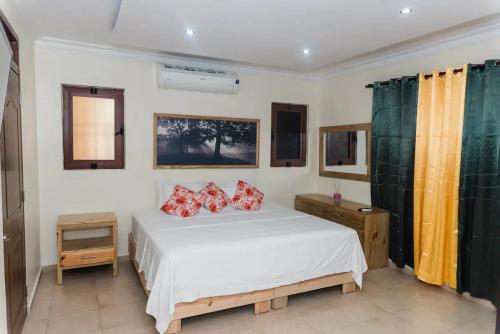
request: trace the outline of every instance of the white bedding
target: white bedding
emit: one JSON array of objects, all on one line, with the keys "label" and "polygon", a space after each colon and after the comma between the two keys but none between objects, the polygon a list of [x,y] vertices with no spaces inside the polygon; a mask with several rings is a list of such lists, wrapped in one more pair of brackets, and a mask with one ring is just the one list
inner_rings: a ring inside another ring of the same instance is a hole
[{"label": "white bedding", "polygon": [[274,204],[265,203],[258,212],[246,212],[228,208],[217,214],[205,211],[192,218],[181,218],[168,215],[159,210],[149,210],[133,216],[133,235],[137,243],[136,259],[147,280],[147,287],[150,291],[146,312],[156,318],[156,328],[161,334],[165,331],[173,317],[176,303],[193,301],[205,297],[227,295],[270,288],[336,273],[352,271],[357,285],[362,286],[362,273],[368,269],[357,233],[353,229]]}]

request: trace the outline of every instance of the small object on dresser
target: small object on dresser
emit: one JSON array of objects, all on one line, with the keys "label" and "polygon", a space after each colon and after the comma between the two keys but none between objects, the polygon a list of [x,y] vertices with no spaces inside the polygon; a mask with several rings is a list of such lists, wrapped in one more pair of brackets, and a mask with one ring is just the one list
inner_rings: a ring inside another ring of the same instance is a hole
[{"label": "small object on dresser", "polygon": [[358,211],[361,212],[371,212],[372,210],[372,208],[370,207],[367,207],[363,208],[358,208]]},{"label": "small object on dresser", "polygon": [[[62,285],[62,276],[63,270],[108,264],[113,264],[113,276],[116,276],[117,270],[117,219],[113,212],[105,212],[103,213],[96,213],[78,214],[62,215],[58,217],[57,228],[57,251],[58,255],[57,264],[57,284]],[[64,232],[69,231],[96,229],[105,229],[109,229],[109,235],[100,237],[90,237],[78,239],[64,239]]]},{"label": "small object on dresser", "polygon": [[337,203],[341,202],[342,198],[340,191],[340,182],[335,182],[334,185],[334,189],[335,191],[333,197],[334,201]]}]

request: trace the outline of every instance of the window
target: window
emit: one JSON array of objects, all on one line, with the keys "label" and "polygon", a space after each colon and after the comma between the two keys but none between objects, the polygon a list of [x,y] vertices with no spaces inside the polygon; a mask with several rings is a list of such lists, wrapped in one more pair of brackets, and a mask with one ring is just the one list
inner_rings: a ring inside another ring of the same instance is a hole
[{"label": "window", "polygon": [[307,105],[298,105],[278,103],[272,103],[272,123],[271,146],[271,167],[281,167],[306,166],[307,126]]},{"label": "window", "polygon": [[64,169],[124,169],[124,90],[120,89],[63,85],[63,135],[64,157]]},{"label": "window", "polygon": [[357,147],[357,131],[344,131],[342,132],[327,133],[326,138],[326,149],[325,166],[357,165],[356,157]]}]

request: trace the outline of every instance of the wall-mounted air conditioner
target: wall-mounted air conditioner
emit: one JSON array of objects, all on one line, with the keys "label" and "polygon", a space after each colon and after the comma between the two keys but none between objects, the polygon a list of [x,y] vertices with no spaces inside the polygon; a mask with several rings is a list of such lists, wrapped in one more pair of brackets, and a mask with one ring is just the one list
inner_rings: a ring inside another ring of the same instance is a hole
[{"label": "wall-mounted air conditioner", "polygon": [[237,73],[223,70],[216,70],[186,66],[182,66],[167,64],[158,64],[157,75],[158,87],[172,89],[191,90],[208,92],[232,94],[236,93],[238,89],[240,81]]}]

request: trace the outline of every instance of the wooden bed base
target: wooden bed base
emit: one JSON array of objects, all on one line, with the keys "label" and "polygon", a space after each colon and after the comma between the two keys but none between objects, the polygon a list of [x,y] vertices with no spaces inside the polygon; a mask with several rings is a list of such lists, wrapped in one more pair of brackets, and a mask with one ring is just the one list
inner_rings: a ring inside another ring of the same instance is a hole
[{"label": "wooden bed base", "polygon": [[[254,304],[254,313],[258,314],[270,311],[272,309],[281,309],[287,307],[288,296],[291,295],[338,285],[342,285],[342,292],[347,293],[355,291],[355,283],[351,272],[345,272],[321,277],[292,284],[281,286],[274,288],[230,295],[201,298],[193,302],[185,302],[177,303],[175,307],[174,320],[171,321],[167,330],[164,334],[175,334],[181,332],[181,319],[194,316],[245,305]],[[139,267],[135,259],[136,247],[136,243],[131,233],[129,235],[129,251],[130,261],[137,272]],[[150,292],[146,287],[146,281],[144,272],[138,272],[139,278],[146,293],[148,296]]]}]

